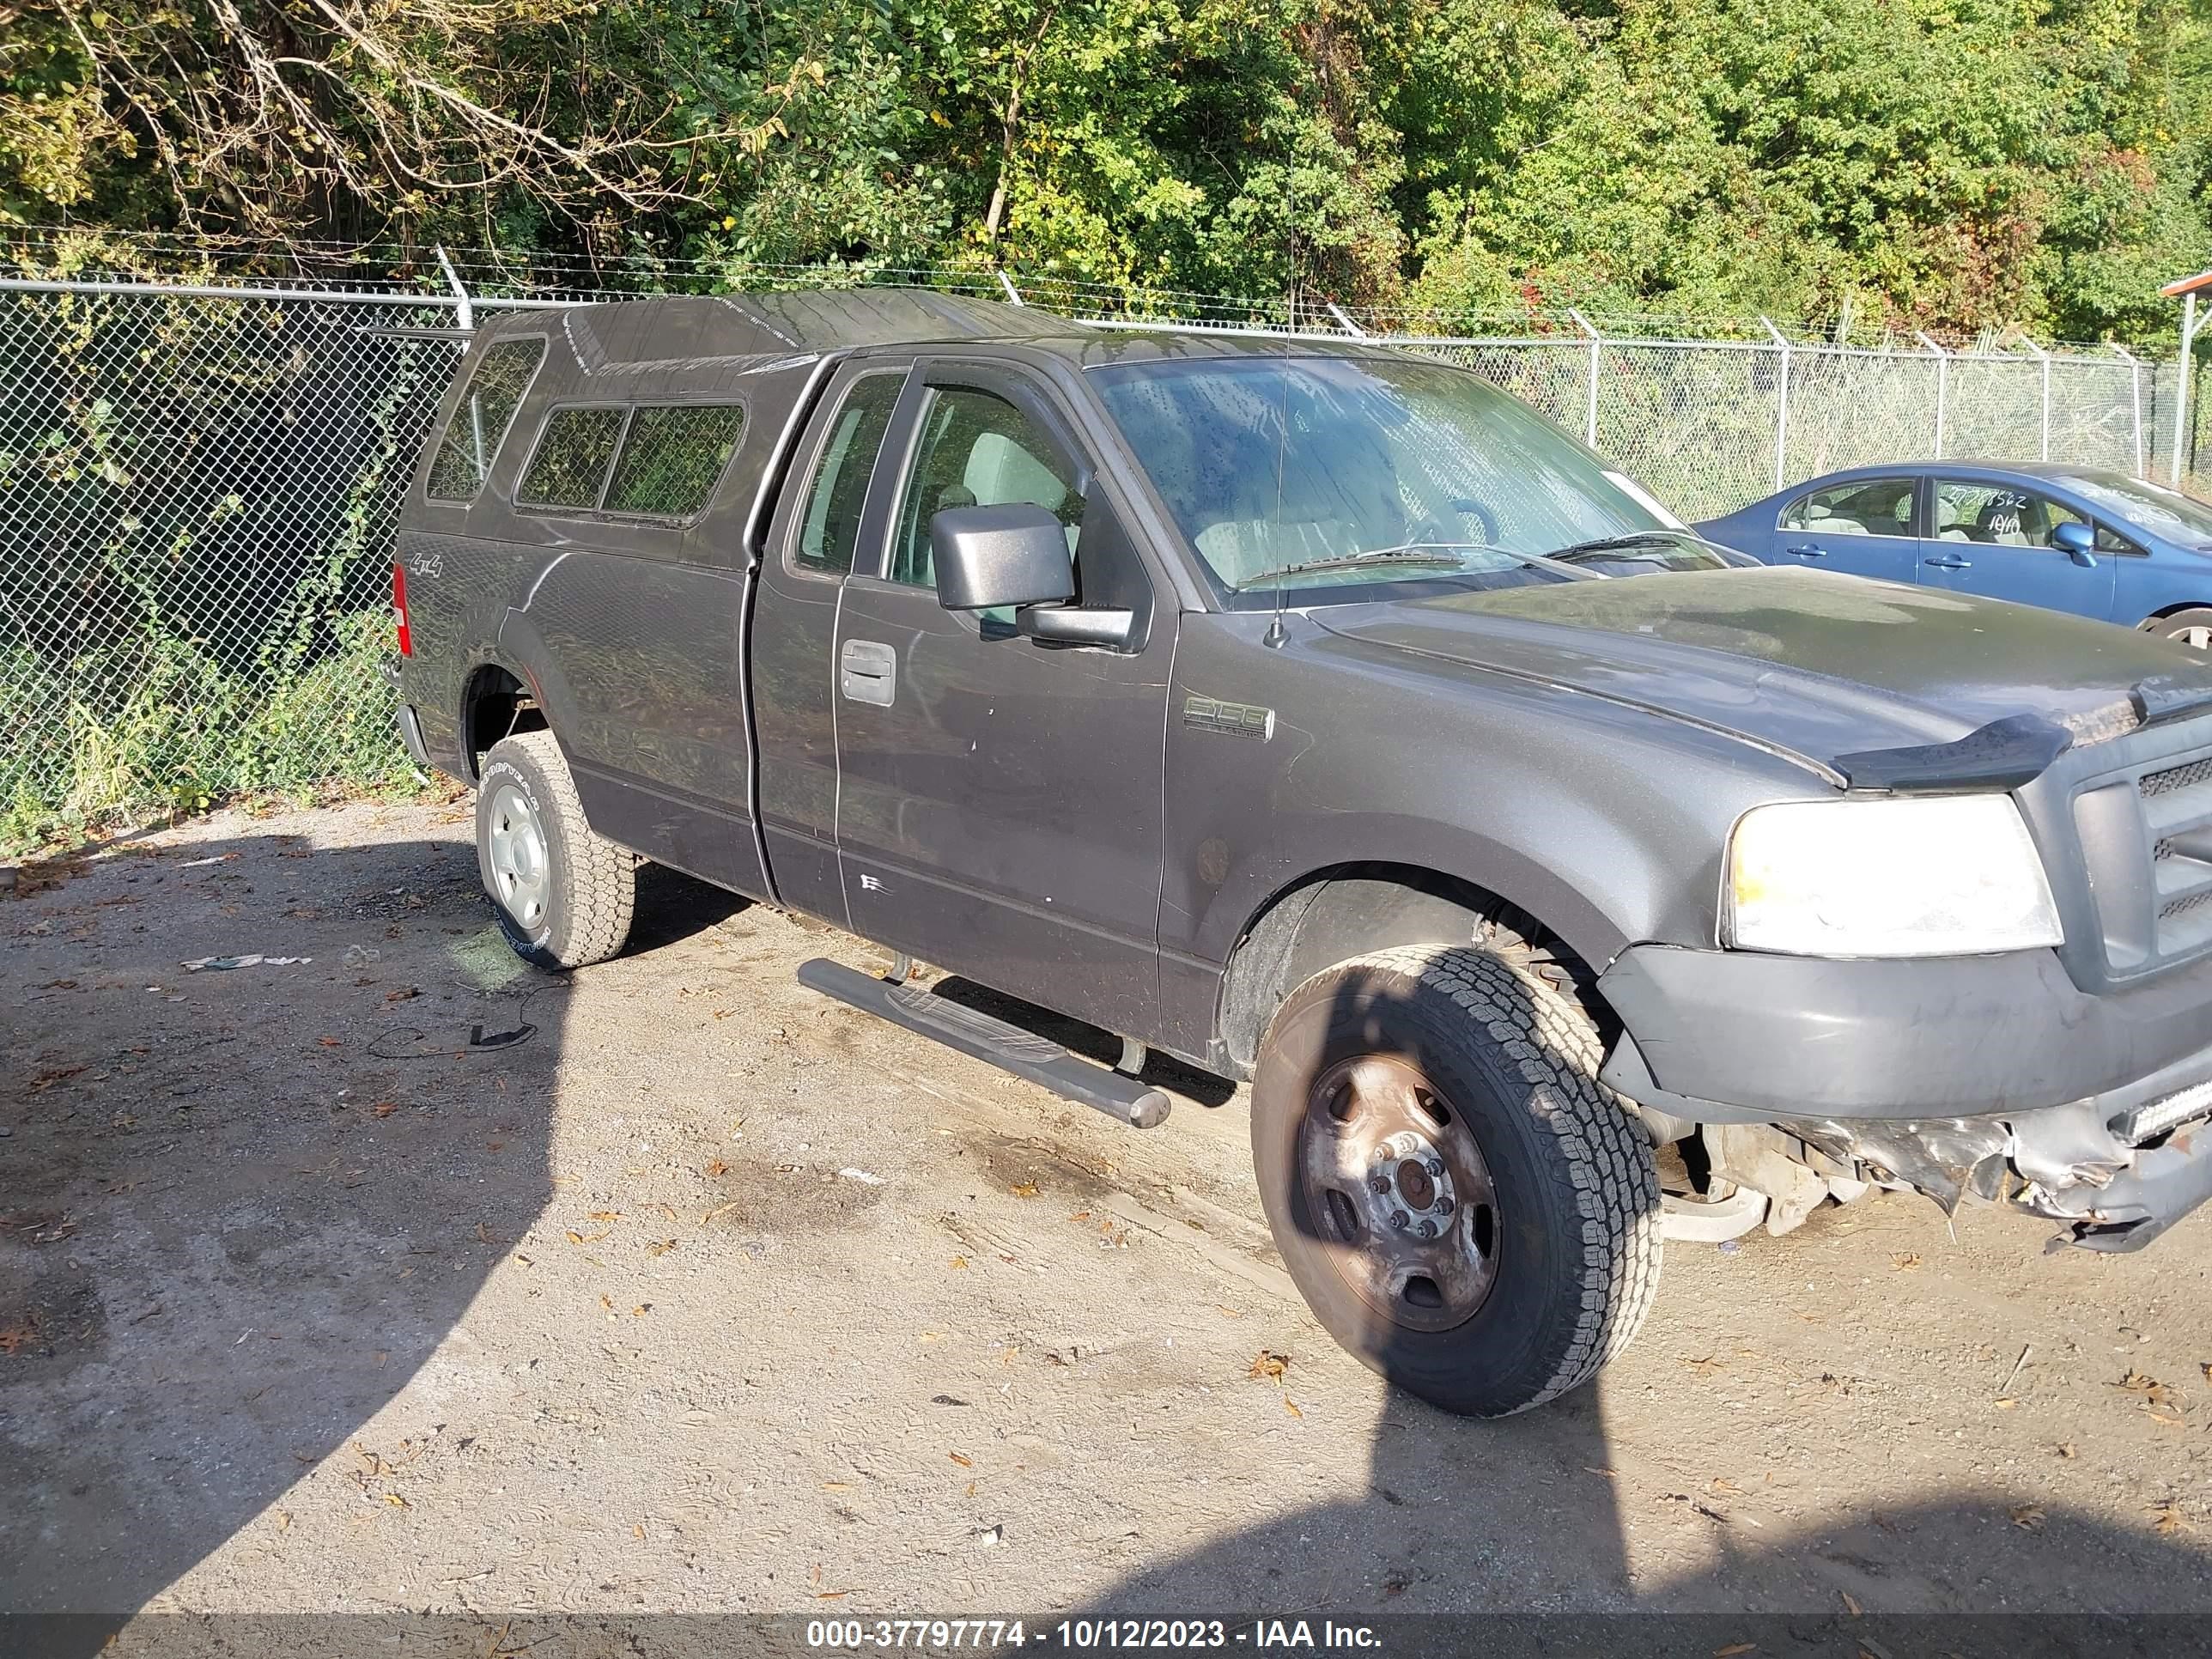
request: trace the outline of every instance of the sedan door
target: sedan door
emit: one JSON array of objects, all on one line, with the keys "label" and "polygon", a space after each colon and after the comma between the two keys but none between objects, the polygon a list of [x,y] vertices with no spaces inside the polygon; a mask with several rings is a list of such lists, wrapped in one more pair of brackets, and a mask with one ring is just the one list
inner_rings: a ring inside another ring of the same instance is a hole
[{"label": "sedan door", "polygon": [[1916,504],[1917,480],[1910,477],[1853,479],[1814,489],[1792,501],[1779,515],[1768,562],[1778,565],[1796,564],[1905,582],[1915,580],[1918,549]]},{"label": "sedan door", "polygon": [[[846,582],[837,629],[838,843],[852,930],[971,978],[1133,1036],[1152,1034],[1157,1020],[1164,749],[1174,611],[1152,604],[1152,579],[1121,526],[1128,522],[1090,460],[1073,421],[1042,385],[1003,365],[925,364],[886,453],[905,458],[890,485],[877,559]],[[1019,634],[1011,615],[945,610],[936,591],[930,520],[943,508],[1014,503],[1044,506],[1066,526],[1079,603],[1128,607],[1144,620],[1127,649],[1048,644]]]},{"label": "sedan door", "polygon": [[2109,552],[2075,553],[2055,543],[2053,533],[2061,523],[2089,524],[2084,515],[2043,492],[2008,478],[1937,477],[1934,482],[1931,536],[1921,543],[1921,582],[1927,586],[2018,602],[2105,620],[2112,617],[2116,565]]}]

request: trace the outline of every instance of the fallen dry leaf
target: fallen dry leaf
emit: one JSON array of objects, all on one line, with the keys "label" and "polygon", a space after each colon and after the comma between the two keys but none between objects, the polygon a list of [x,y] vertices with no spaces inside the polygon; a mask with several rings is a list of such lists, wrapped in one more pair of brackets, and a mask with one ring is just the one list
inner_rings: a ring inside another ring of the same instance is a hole
[{"label": "fallen dry leaf", "polygon": [[1714,1650],[1713,1659],[1738,1659],[1738,1656],[1747,1654],[1756,1650],[1758,1644],[1749,1642],[1738,1642]]},{"label": "fallen dry leaf", "polygon": [[955,1451],[948,1453],[951,1461],[963,1468],[972,1467],[972,1459],[958,1452]]},{"label": "fallen dry leaf", "polygon": [[1286,1412],[1294,1418],[1303,1419],[1303,1413],[1286,1394],[1283,1398],[1283,1404]]},{"label": "fallen dry leaf", "polygon": [[724,1160],[718,1158],[712,1160],[705,1166],[704,1174],[710,1177],[719,1177],[728,1173],[729,1166]]},{"label": "fallen dry leaf", "polygon": [[641,1540],[645,1539],[646,1534],[642,1525],[635,1523],[631,1528],[634,1537]]},{"label": "fallen dry leaf", "polygon": [[1034,1181],[1028,1181],[1018,1184],[1009,1188],[1014,1196],[1026,1199],[1034,1199],[1039,1195],[1040,1188]]},{"label": "fallen dry leaf", "polygon": [[2045,1512],[2042,1507],[2033,1504],[2025,1504],[2014,1507],[2008,1511],[2012,1524],[2023,1529],[2033,1531],[2040,1529],[2045,1518]]},{"label": "fallen dry leaf", "polygon": [[2148,1511],[2154,1517],[2154,1530],[2160,1534],[2169,1535],[2184,1532],[2194,1532],[2197,1529],[2175,1502],[2169,1501],[2162,1505],[2150,1507]]},{"label": "fallen dry leaf", "polygon": [[603,1291],[599,1297],[599,1303],[602,1308],[609,1311],[612,1311],[614,1305],[610,1296]]},{"label": "fallen dry leaf", "polygon": [[1681,1362],[1697,1376],[1708,1376],[1717,1373],[1724,1369],[1723,1362],[1711,1355],[1699,1358],[1684,1358]]},{"label": "fallen dry leaf", "polygon": [[1916,1271],[1922,1264],[1922,1257],[1915,1252],[1893,1255],[1893,1266],[1899,1271]]},{"label": "fallen dry leaf", "polygon": [[954,1269],[965,1269],[970,1265],[964,1255],[957,1255],[951,1259],[950,1267]]},{"label": "fallen dry leaf", "polygon": [[656,1258],[664,1256],[676,1248],[678,1241],[672,1238],[649,1243],[647,1247],[647,1255]]},{"label": "fallen dry leaf", "polygon": [[1267,1351],[1263,1349],[1251,1363],[1248,1375],[1255,1380],[1265,1380],[1280,1378],[1285,1373],[1290,1360],[1289,1356]]},{"label": "fallen dry leaf", "polygon": [[1863,1610],[1860,1603],[1847,1591],[1838,1591],[1848,1612],[1854,1617],[1863,1616]]},{"label": "fallen dry leaf", "polygon": [[343,1046],[343,1040],[333,1036],[325,1036],[317,1038],[318,1045],[328,1048],[337,1048]]},{"label": "fallen dry leaf", "polygon": [[388,1117],[397,1112],[399,1109],[398,1103],[390,1101],[381,1101],[374,1104],[370,1109],[373,1116],[381,1119]]},{"label": "fallen dry leaf", "polygon": [[2055,1449],[2057,1455],[2063,1459],[2072,1460],[2077,1456],[2077,1449],[2074,1443],[2060,1443]]}]

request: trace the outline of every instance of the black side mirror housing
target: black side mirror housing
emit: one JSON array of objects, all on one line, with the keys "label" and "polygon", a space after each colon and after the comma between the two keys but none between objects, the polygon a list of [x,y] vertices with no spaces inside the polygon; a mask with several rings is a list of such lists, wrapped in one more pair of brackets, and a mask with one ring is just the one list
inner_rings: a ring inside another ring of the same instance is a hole
[{"label": "black side mirror housing", "polygon": [[930,528],[938,597],[944,609],[959,611],[1065,603],[1073,596],[1073,574],[1066,530],[1054,513],[1029,502],[945,508],[932,516]]},{"label": "black side mirror housing", "polygon": [[2051,532],[2051,544],[2065,551],[2076,564],[2094,567],[2094,532],[2087,524],[2068,520],[2055,526]]}]

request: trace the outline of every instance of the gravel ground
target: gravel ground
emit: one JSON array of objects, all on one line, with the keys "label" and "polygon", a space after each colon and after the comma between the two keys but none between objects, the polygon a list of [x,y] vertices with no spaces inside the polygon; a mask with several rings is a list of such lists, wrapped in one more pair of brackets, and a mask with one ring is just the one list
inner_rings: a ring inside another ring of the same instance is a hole
[{"label": "gravel ground", "polygon": [[[1309,1322],[1269,1250],[1247,1165],[1242,1096],[1196,1073],[1157,1069],[1179,1102],[1163,1128],[1137,1133],[800,989],[793,969],[810,954],[877,963],[866,945],[650,870],[632,951],[562,984],[514,960],[478,893],[467,816],[460,804],[216,817],[125,842],[0,899],[6,1054],[0,1133],[0,1610],[937,1613],[1277,1607],[1360,1614],[1470,1609],[2212,1610],[2210,1216],[2192,1219],[2143,1256],[2044,1255],[2042,1223],[1881,1194],[1790,1237],[1671,1249],[1657,1307],[1635,1347],[1591,1389],[1503,1425],[1455,1421],[1386,1389]],[[185,960],[242,951],[312,960],[191,972]]]}]

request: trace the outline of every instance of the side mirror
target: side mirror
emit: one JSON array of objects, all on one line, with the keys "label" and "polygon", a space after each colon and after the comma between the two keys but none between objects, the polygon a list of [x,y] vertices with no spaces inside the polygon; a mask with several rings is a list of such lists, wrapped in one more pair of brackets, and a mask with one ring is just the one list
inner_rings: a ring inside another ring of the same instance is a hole
[{"label": "side mirror", "polygon": [[930,525],[937,590],[941,606],[955,611],[1064,603],[1073,595],[1073,574],[1066,530],[1053,513],[1029,502],[946,508],[933,514]]},{"label": "side mirror", "polygon": [[2094,532],[2087,524],[2069,520],[2058,523],[2051,532],[2052,544],[2066,552],[2075,564],[2094,568],[2095,562],[2094,551]]}]

